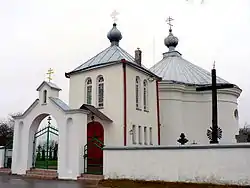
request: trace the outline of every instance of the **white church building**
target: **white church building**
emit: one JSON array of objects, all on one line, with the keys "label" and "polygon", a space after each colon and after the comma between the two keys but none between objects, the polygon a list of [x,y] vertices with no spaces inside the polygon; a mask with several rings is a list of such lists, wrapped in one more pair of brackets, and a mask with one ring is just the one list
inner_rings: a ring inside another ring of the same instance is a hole
[{"label": "white church building", "polygon": [[[139,160],[139,155],[156,157],[152,148],[167,147],[180,147],[178,141],[180,134],[184,133],[188,141],[184,147],[196,147],[208,145],[207,129],[212,125],[212,119],[211,91],[197,92],[195,87],[211,85],[211,73],[182,58],[181,53],[176,50],[178,43],[178,38],[174,36],[171,28],[164,42],[168,50],[164,52],[161,60],[148,70],[143,64],[142,53],[141,49],[136,49],[133,57],[119,45],[122,35],[115,22],[107,35],[111,45],[72,71],[65,73],[70,82],[69,91],[69,104],[65,104],[59,97],[60,88],[53,83],[45,81],[37,88],[38,98],[22,115],[14,117],[15,121],[12,164],[11,170],[13,174],[24,174],[33,167],[35,158],[33,150],[34,135],[40,123],[46,116],[51,115],[56,119],[58,125],[59,139],[57,174],[60,179],[76,179],[83,173],[91,173],[95,171],[99,171],[108,177],[115,178],[114,171],[118,177],[133,177],[126,175],[126,170],[121,172],[119,168],[127,168],[119,166],[122,162],[120,157],[124,158],[124,165],[131,166],[128,160],[134,158]],[[239,126],[238,107],[237,100],[241,93],[241,89],[236,84],[233,88],[218,90],[218,124],[223,133],[219,144],[232,144],[236,143],[235,135],[237,134]],[[152,149],[146,154],[130,154],[124,153],[126,149],[130,151],[140,152],[143,148]],[[223,79],[217,77],[217,83],[229,83]],[[112,166],[109,161],[114,161]],[[143,177],[138,176],[134,173],[134,177]],[[131,163],[132,166],[137,167]]]}]

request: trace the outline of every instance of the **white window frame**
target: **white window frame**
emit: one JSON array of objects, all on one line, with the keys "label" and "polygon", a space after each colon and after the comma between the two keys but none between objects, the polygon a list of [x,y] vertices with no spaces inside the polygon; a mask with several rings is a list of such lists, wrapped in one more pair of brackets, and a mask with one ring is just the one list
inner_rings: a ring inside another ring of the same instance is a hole
[{"label": "white window frame", "polygon": [[152,127],[149,127],[149,144],[152,145],[153,145],[153,138],[152,131]]},{"label": "white window frame", "polygon": [[141,81],[139,76],[136,76],[135,85],[135,96],[136,108],[137,110],[141,110]]},{"label": "white window frame", "polygon": [[143,81],[143,105],[144,111],[149,111],[148,104],[148,83],[146,79]]},{"label": "white window frame", "polygon": [[85,98],[86,102],[85,100],[86,104],[87,104],[91,105],[92,103],[92,92],[93,88],[92,84],[92,80],[89,76],[86,80],[85,85],[86,85],[85,90],[86,97]]},{"label": "white window frame", "polygon": [[141,146],[142,142],[142,127],[140,126],[138,126],[138,142]]},{"label": "white window frame", "polygon": [[47,90],[44,90],[43,93],[43,104],[47,104],[47,92],[48,94]]},{"label": "white window frame", "polygon": [[148,145],[148,141],[147,130],[147,126],[144,126],[144,145]]},{"label": "white window frame", "polygon": [[[96,83],[97,89],[97,96],[96,98],[97,108],[104,108],[104,90],[105,92],[104,85],[105,87],[104,81],[104,77],[101,75],[100,74],[97,78],[97,85]],[[101,91],[101,86],[102,88],[102,93],[100,93]]]},{"label": "white window frame", "polygon": [[136,131],[136,125],[132,125],[132,143],[135,144],[136,144],[136,134],[137,136]]}]

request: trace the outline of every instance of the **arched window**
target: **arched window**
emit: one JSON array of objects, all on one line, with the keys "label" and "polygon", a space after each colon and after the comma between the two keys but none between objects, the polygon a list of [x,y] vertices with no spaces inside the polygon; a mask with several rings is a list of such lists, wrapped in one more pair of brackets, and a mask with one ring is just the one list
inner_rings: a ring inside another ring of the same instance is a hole
[{"label": "arched window", "polygon": [[238,110],[236,109],[235,108],[234,115],[235,119],[238,120],[239,118],[238,114]]},{"label": "arched window", "polygon": [[137,136],[136,131],[136,125],[133,125],[132,128],[132,143],[135,144],[136,144],[136,134]]},{"label": "arched window", "polygon": [[43,103],[46,104],[47,102],[47,90],[44,90],[43,93]]},{"label": "arched window", "polygon": [[144,145],[147,145],[148,144],[147,131],[147,127],[145,125],[144,130]]},{"label": "arched window", "polygon": [[141,92],[141,84],[140,79],[137,75],[136,80],[135,87],[135,91],[136,97],[135,95],[136,99],[135,97],[136,103],[136,109],[141,109],[141,96],[140,98]]},{"label": "arched window", "polygon": [[143,83],[143,101],[144,111],[148,111],[148,84],[147,80],[144,80]]},{"label": "arched window", "polygon": [[88,104],[92,104],[92,82],[91,78],[87,78],[86,81],[86,103]]},{"label": "arched window", "polygon": [[97,79],[97,107],[102,108],[104,107],[104,80],[103,76],[98,76]]},{"label": "arched window", "polygon": [[138,126],[138,143],[141,144],[142,144],[142,127],[140,126]]},{"label": "arched window", "polygon": [[153,145],[153,141],[152,132],[152,127],[150,127],[149,130],[149,141],[150,145]]}]

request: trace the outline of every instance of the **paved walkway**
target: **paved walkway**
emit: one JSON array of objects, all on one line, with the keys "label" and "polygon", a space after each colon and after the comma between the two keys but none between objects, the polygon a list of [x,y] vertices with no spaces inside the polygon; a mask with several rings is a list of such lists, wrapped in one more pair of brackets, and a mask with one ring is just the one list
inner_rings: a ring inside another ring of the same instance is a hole
[{"label": "paved walkway", "polygon": [[18,176],[12,176],[4,175],[0,175],[0,188],[89,188],[84,185],[78,182],[72,181],[62,181],[44,180],[39,180],[22,178]]}]

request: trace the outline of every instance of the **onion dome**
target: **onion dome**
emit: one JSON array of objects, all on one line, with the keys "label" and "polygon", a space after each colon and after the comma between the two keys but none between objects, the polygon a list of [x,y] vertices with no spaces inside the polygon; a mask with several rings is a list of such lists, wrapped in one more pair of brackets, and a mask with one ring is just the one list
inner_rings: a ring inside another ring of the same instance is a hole
[{"label": "onion dome", "polygon": [[122,35],[120,31],[118,30],[116,26],[118,24],[114,23],[113,26],[113,28],[108,32],[107,37],[110,41],[111,43],[111,45],[119,45],[119,41],[122,39]]},{"label": "onion dome", "polygon": [[[181,84],[194,85],[210,85],[212,80],[210,72],[190,62],[183,58],[181,53],[178,52],[175,48],[178,44],[179,41],[177,37],[176,37],[172,34],[172,30],[170,27],[168,37],[166,37],[164,41],[165,45],[169,48],[168,52],[163,53],[163,58],[157,63],[152,67],[150,69],[151,72],[162,78],[163,81],[169,83]],[[227,81],[217,76],[217,83],[228,83]]]},{"label": "onion dome", "polygon": [[172,29],[169,29],[169,33],[168,38],[167,36],[164,40],[164,44],[169,48],[169,51],[171,51],[175,50],[175,48],[178,44],[178,38],[173,35],[172,33]]}]

